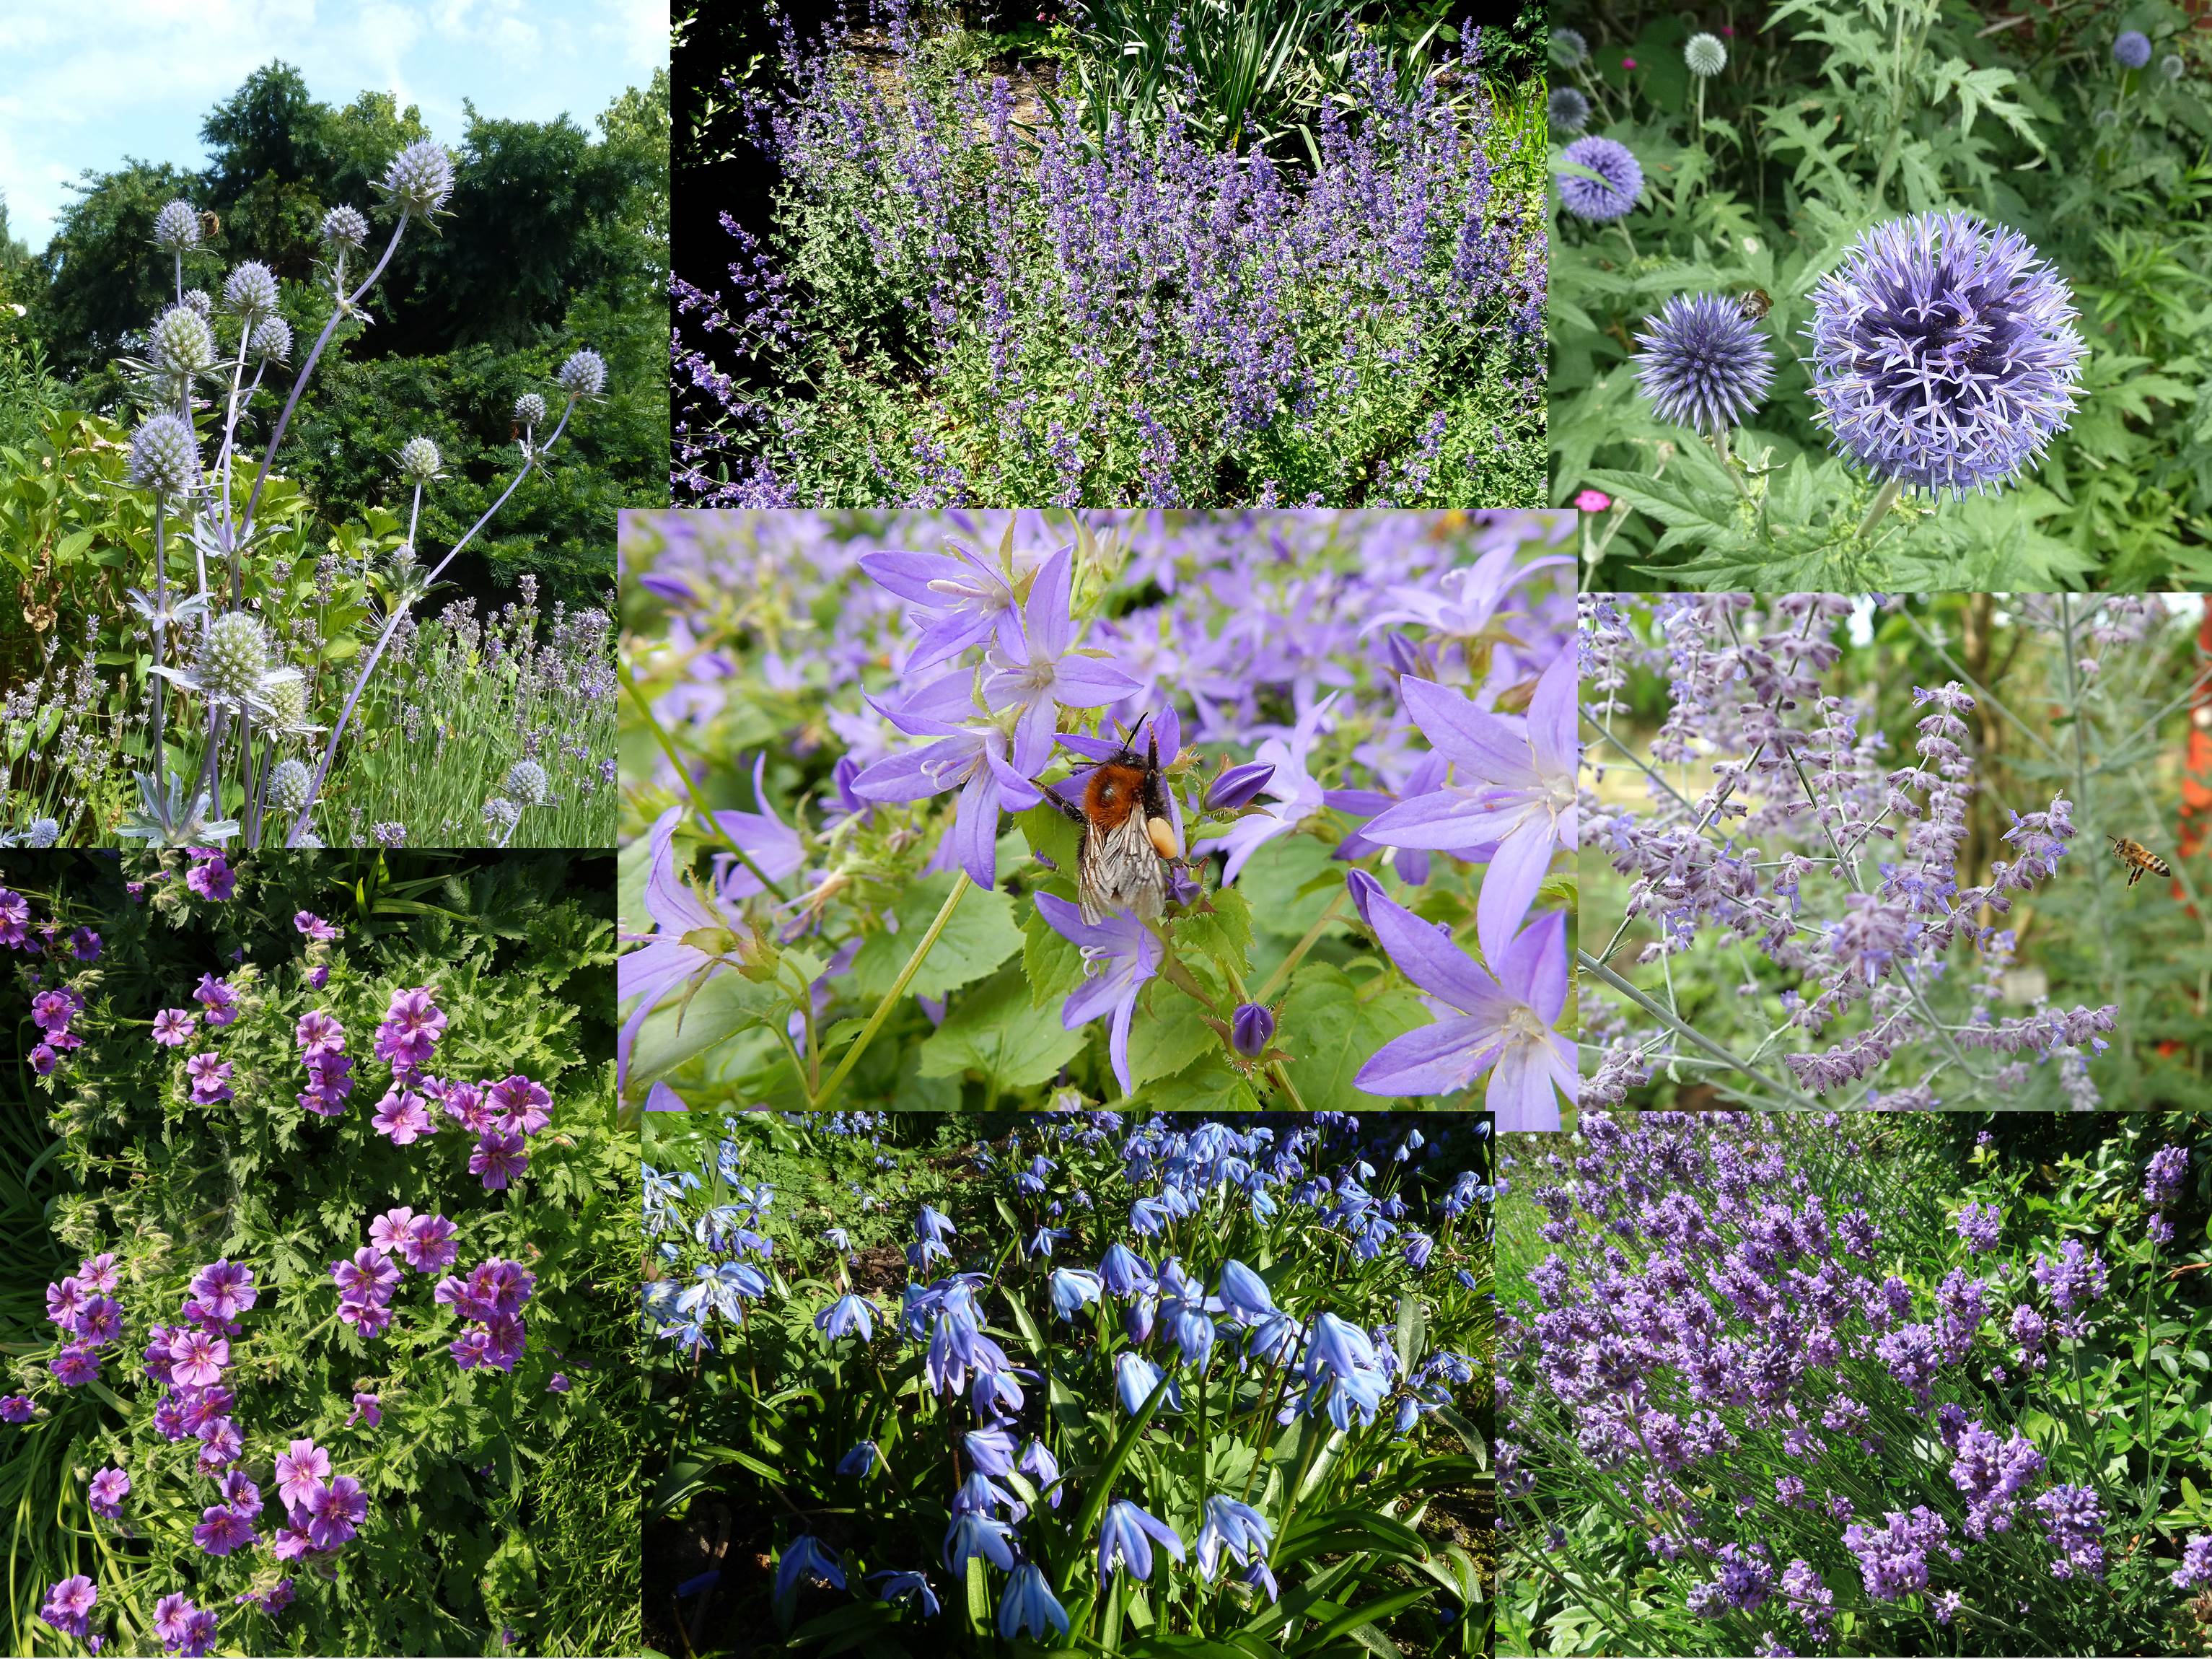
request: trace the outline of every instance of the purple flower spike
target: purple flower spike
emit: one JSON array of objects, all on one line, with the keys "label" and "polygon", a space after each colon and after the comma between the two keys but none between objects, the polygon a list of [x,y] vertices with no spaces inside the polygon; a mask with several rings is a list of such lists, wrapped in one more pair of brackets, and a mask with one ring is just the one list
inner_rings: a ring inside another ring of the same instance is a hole
[{"label": "purple flower spike", "polygon": [[1577,139],[1563,151],[1563,161],[1597,173],[1596,179],[1563,172],[1556,174],[1563,205],[1576,216],[1590,222],[1607,222],[1626,216],[1638,203],[1644,174],[1635,155],[1619,142],[1595,135]]},{"label": "purple flower spike", "polygon": [[1814,294],[1812,393],[1837,447],[1878,477],[1940,496],[2012,483],[2071,419],[2085,350],[2068,285],[2019,233],[1954,210],[1893,220],[1864,232]]},{"label": "purple flower spike", "polygon": [[1773,356],[1765,332],[1742,315],[1738,301],[1716,294],[1671,296],[1657,317],[1647,319],[1647,331],[1635,337],[1644,349],[1637,358],[1637,380],[1662,420],[1709,434],[1742,423],[1762,404],[1773,377]]}]

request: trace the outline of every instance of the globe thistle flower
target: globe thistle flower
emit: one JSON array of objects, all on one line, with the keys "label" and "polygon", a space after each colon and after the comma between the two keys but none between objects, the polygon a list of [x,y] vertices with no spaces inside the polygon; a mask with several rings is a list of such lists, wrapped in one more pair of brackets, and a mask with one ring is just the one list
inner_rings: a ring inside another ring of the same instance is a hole
[{"label": "globe thistle flower", "polygon": [[187,202],[179,199],[167,204],[155,216],[153,237],[154,245],[164,252],[177,254],[196,248],[202,239],[198,216]]},{"label": "globe thistle flower", "polygon": [[1700,79],[1707,79],[1720,73],[1727,64],[1727,50],[1723,41],[1711,33],[1700,32],[1691,36],[1685,44],[1684,53],[1685,63],[1692,74]]},{"label": "globe thistle flower", "polygon": [[1863,233],[1813,295],[1813,396],[1838,447],[1882,478],[1935,494],[2001,485],[2014,479],[2069,421],[2085,350],[2066,283],[2018,233],[1955,210],[1893,220]]},{"label": "globe thistle flower", "polygon": [[2183,78],[2186,67],[2184,60],[2179,54],[2167,54],[2160,60],[2159,70],[2162,77],[2169,82],[2178,82]]},{"label": "globe thistle flower", "polygon": [[249,350],[255,358],[281,362],[288,361],[293,347],[293,335],[289,325],[278,316],[263,316],[253,326],[249,339]]},{"label": "globe thistle flower", "polygon": [[304,678],[296,675],[277,678],[268,687],[266,722],[274,730],[284,735],[299,736],[319,732],[324,728],[310,724],[307,719],[307,687]]},{"label": "globe thistle flower", "polygon": [[1638,383],[1662,419],[1709,434],[1741,422],[1763,403],[1773,379],[1774,360],[1765,333],[1742,316],[1739,301],[1717,295],[1674,295],[1637,338],[1642,347],[1636,369]]},{"label": "globe thistle flower", "polygon": [[502,796],[495,796],[488,799],[483,808],[483,818],[486,826],[500,836],[502,843],[507,835],[511,834],[520,819],[521,809],[514,801]]},{"label": "globe thistle flower", "polygon": [[454,185],[451,154],[434,141],[425,139],[405,147],[392,160],[380,185],[390,201],[405,211],[429,216],[442,209]]},{"label": "globe thistle flower", "polygon": [[2152,52],[2151,44],[2145,34],[2137,30],[2126,30],[2119,33],[2114,40],[2112,49],[2112,58],[2124,68],[2131,70],[2141,70],[2148,64]]},{"label": "globe thistle flower", "polygon": [[1579,66],[1589,57],[1586,38],[1572,27],[1555,27],[1550,30],[1550,46],[1553,60],[1563,67],[1571,69]]},{"label": "globe thistle flower", "polygon": [[45,849],[54,846],[59,838],[60,830],[58,822],[52,817],[41,817],[33,820],[28,827],[26,837],[26,845],[33,849]]},{"label": "globe thistle flower", "polygon": [[367,219],[359,210],[348,204],[331,209],[321,221],[320,235],[325,243],[335,248],[358,250],[366,245],[369,229]]},{"label": "globe thistle flower", "polygon": [[1583,94],[1575,88],[1562,86],[1552,89],[1547,97],[1547,112],[1552,125],[1563,131],[1579,134],[1587,125],[1590,113],[1590,105]]},{"label": "globe thistle flower", "polygon": [[1589,222],[1606,222],[1623,218],[1636,207],[1644,179],[1640,165],[1627,147],[1605,137],[1588,136],[1577,139],[1563,151],[1563,160],[1599,175],[1595,179],[1563,172],[1556,175],[1563,204],[1573,215]]},{"label": "globe thistle flower", "polygon": [[249,261],[240,264],[228,275],[224,286],[224,304],[228,310],[245,318],[254,319],[273,314],[278,307],[278,287],[273,273],[260,261]]},{"label": "globe thistle flower", "polygon": [[285,759],[272,769],[269,781],[267,799],[271,809],[288,814],[295,814],[307,805],[312,780],[308,768],[299,759]]},{"label": "globe thistle flower", "polygon": [[267,635],[258,619],[249,612],[237,610],[213,618],[202,635],[194,667],[203,690],[211,698],[240,706],[258,702],[262,678],[270,671],[270,651]]},{"label": "globe thistle flower", "polygon": [[188,378],[208,370],[215,362],[215,341],[206,319],[189,305],[180,305],[166,310],[153,328],[151,342],[153,359],[157,368],[167,375],[176,378]]},{"label": "globe thistle flower", "polygon": [[427,438],[418,436],[407,441],[398,453],[398,469],[404,481],[419,485],[427,483],[439,477],[441,458],[434,444]]},{"label": "globe thistle flower", "polygon": [[543,398],[536,392],[524,394],[518,398],[514,407],[514,417],[516,422],[526,428],[532,428],[543,423],[546,416],[546,407]]},{"label": "globe thistle flower", "polygon": [[188,495],[199,481],[199,459],[196,434],[190,422],[173,410],[153,414],[137,428],[131,439],[129,477],[134,487],[153,490],[158,496],[174,497]]},{"label": "globe thistle flower", "polygon": [[211,295],[204,289],[195,289],[185,290],[182,295],[180,303],[198,314],[202,319],[211,322],[214,315],[214,302]]},{"label": "globe thistle flower", "polygon": [[503,787],[509,796],[526,805],[543,805],[548,799],[550,782],[545,769],[535,760],[524,759],[514,763],[507,773]]},{"label": "globe thistle flower", "polygon": [[577,350],[563,362],[556,376],[559,384],[573,399],[597,396],[605,386],[606,375],[605,362],[598,353],[587,349]]}]

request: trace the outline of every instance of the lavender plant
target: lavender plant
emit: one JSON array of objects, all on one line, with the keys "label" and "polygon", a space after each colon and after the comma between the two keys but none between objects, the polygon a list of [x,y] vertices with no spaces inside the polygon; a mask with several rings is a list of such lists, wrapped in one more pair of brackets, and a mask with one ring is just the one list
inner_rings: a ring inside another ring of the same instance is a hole
[{"label": "lavender plant", "polygon": [[1054,118],[1019,123],[1009,83],[945,72],[902,5],[887,14],[896,65],[879,80],[839,43],[786,65],[794,90],[752,106],[757,140],[787,180],[773,225],[723,221],[734,242],[726,279],[696,270],[676,283],[677,496],[700,504],[768,507],[1045,503],[1500,505],[1532,502],[1540,489],[1545,245],[1534,218],[1536,90],[1486,91],[1475,46],[1402,87],[1372,41],[1346,47],[1346,94],[1320,109],[1310,172],[1273,160],[1263,147],[1215,149],[1172,102],[1158,120],[1085,129],[1072,100]]},{"label": "lavender plant", "polygon": [[2204,1620],[2181,1606],[2206,1553],[2196,1464],[2207,1314],[2179,1274],[2202,1262],[2202,1233],[2177,1272],[2172,1212],[2187,1210],[2196,1232],[2204,1183],[2190,1121],[2122,1114],[2067,1121],[2091,1131],[2063,1150],[2033,1121],[1918,1113],[1856,1127],[1836,1114],[1589,1114],[1569,1146],[1534,1139],[1501,1161],[1507,1312],[1500,1329],[1498,1483],[1510,1540],[1501,1574],[1501,1650],[1674,1653],[2054,1653],[2197,1650]]},{"label": "lavender plant", "polygon": [[[317,845],[331,824],[326,791],[364,692],[422,597],[558,444],[578,406],[604,390],[605,364],[589,349],[574,352],[557,375],[562,399],[549,428],[544,399],[530,393],[517,408],[522,466],[491,509],[433,563],[415,545],[423,494],[441,475],[436,446],[419,436],[402,446],[394,465],[410,500],[405,525],[374,520],[314,585],[320,623],[365,630],[343,700],[323,724],[310,701],[324,665],[354,653],[331,650],[319,629],[276,631],[280,616],[294,621],[290,579],[299,505],[273,469],[306,386],[343,325],[366,325],[364,306],[411,225],[433,226],[453,189],[453,161],[437,143],[424,139],[395,155],[380,182],[392,231],[372,263],[368,217],[349,205],[325,216],[317,282],[329,308],[319,336],[301,355],[279,309],[279,284],[266,264],[245,260],[228,273],[219,297],[185,285],[185,260],[201,241],[200,220],[188,202],[170,202],[156,216],[153,242],[170,264],[173,299],[148,331],[144,358],[122,362],[145,412],[129,436],[127,483],[152,504],[151,580],[130,595],[149,653],[143,769],[132,769],[137,799],[112,833],[164,848],[211,843]],[[94,837],[106,828],[80,809],[71,831]],[[304,645],[314,657],[305,671],[290,655]],[[356,601],[331,613],[343,585]]]},{"label": "lavender plant", "polygon": [[[2063,586],[2162,586],[2203,566],[2203,536],[2182,524],[2212,505],[2212,479],[2191,374],[2208,328],[2204,187],[2189,171],[2211,129],[2178,53],[2176,80],[2144,72],[2153,42],[2055,15],[1991,33],[1980,13],[1954,0],[1782,4],[1754,40],[1641,0],[1611,0],[1571,16],[1583,29],[1554,53],[1574,100],[1555,120],[1560,227],[1553,257],[1551,417],[1554,501],[1595,489],[1613,504],[1589,548],[1595,587],[1665,586],[1769,591],[2046,591]],[[2182,14],[2157,8],[2159,40],[2180,38]],[[2069,127],[2094,139],[2054,143]]]},{"label": "lavender plant", "polygon": [[[872,1100],[930,1108],[1079,1095],[1163,1104],[1233,1099],[1328,1110],[1378,1097],[1468,1103],[1477,1085],[1508,1122],[1549,1125],[1576,1077],[1565,1037],[1570,876],[1553,867],[1576,841],[1572,659],[1563,648],[1565,557],[1539,550],[1571,523],[1554,514],[1029,519],[913,515],[848,527],[809,515],[678,513],[626,520],[628,740],[651,760],[632,774],[624,856],[623,1061],[632,1093],[660,1078],[748,1104]],[[1146,763],[1157,745],[1162,796],[1142,858],[1161,873],[1151,902],[1079,887],[1079,833],[1065,815],[1126,738]]]}]

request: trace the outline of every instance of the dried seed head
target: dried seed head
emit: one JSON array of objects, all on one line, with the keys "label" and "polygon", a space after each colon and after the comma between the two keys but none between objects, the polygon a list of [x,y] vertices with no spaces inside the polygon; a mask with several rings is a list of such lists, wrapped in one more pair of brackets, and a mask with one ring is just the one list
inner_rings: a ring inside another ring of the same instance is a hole
[{"label": "dried seed head", "polygon": [[1586,127],[1590,115],[1590,106],[1585,95],[1577,88],[1567,85],[1552,88],[1547,96],[1547,113],[1553,125],[1565,132],[1578,134]]}]

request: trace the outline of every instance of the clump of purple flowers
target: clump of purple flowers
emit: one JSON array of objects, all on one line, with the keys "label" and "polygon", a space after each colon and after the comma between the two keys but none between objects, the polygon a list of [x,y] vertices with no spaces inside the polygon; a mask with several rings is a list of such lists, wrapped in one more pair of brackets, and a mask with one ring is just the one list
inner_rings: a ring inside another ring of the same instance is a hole
[{"label": "clump of purple flowers", "polygon": [[492,1257],[473,1268],[465,1279],[450,1276],[441,1280],[433,1293],[435,1303],[451,1306],[470,1327],[448,1346],[459,1368],[465,1370],[489,1365],[510,1373],[525,1350],[526,1340],[522,1310],[534,1291],[535,1276],[515,1261]]},{"label": "clump of purple flowers", "polygon": [[[123,1330],[122,1306],[112,1297],[119,1282],[112,1252],[84,1259],[76,1273],[49,1284],[45,1293],[49,1319],[66,1339],[49,1366],[52,1374],[64,1387],[76,1388],[94,1381],[100,1376],[101,1350],[121,1340]],[[31,1414],[28,1398],[21,1397],[21,1415],[9,1415],[9,1420],[26,1421]]]}]

